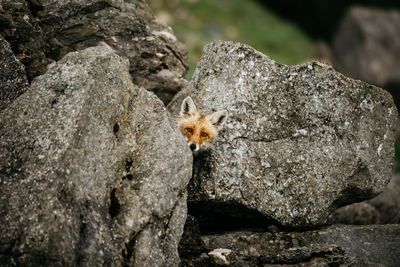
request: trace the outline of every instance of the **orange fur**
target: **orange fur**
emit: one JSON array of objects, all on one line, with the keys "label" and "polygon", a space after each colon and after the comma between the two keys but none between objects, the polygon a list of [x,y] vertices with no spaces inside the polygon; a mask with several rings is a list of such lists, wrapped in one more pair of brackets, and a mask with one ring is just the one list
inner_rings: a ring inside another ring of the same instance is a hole
[{"label": "orange fur", "polygon": [[181,112],[178,121],[179,127],[184,136],[187,138],[188,143],[192,150],[196,151],[210,148],[215,141],[222,127],[225,122],[228,115],[226,111],[222,111],[207,115],[197,111],[197,109],[193,101],[189,96],[183,102]]},{"label": "orange fur", "polygon": [[197,115],[181,118],[179,120],[179,125],[181,132],[185,135],[187,139],[189,144],[194,144],[199,145],[199,149],[210,147],[214,143],[217,136],[219,132],[213,124],[202,114],[195,114]]}]

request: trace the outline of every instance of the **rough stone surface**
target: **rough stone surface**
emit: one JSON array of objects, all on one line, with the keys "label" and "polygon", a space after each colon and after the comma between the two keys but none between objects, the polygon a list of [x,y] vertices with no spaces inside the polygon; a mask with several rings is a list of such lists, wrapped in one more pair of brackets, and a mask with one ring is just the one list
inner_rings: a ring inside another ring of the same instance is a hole
[{"label": "rough stone surface", "polygon": [[344,70],[348,75],[371,83],[378,84],[382,86],[390,81],[400,81],[400,69],[399,65],[400,57],[400,12],[393,10],[381,10],[363,7],[354,7],[347,12],[335,37],[333,48],[338,67]]},{"label": "rough stone surface", "polygon": [[223,265],[228,266],[232,264],[235,260],[235,256],[232,250],[222,248],[218,248],[213,250],[208,253],[209,256],[213,261],[216,265]]},{"label": "rough stone surface", "polygon": [[[399,266],[400,238],[400,225],[378,225],[376,226],[335,226],[319,230],[300,232],[279,232],[275,233],[242,231],[202,236],[206,249],[210,251],[222,247],[232,250],[236,255],[236,259],[231,266],[356,266]],[[190,259],[183,259],[184,266],[209,266],[200,264],[211,262],[208,256],[204,253]]]},{"label": "rough stone surface", "polygon": [[382,193],[376,197],[372,199],[367,201],[367,203],[375,207],[378,211],[380,215],[380,219],[379,223],[384,224],[400,224],[400,175],[397,174],[392,178],[390,182]]},{"label": "rough stone surface", "polygon": [[186,217],[186,186],[190,177],[192,157],[189,149],[161,101],[151,93],[132,84],[129,72],[129,62],[105,47],[97,47],[70,53],[45,74],[34,80],[29,89],[0,114],[0,265],[35,266],[178,266],[178,244]]},{"label": "rough stone surface", "polygon": [[336,224],[334,223],[353,224],[396,224],[400,223],[400,175],[394,175],[389,183],[383,192],[374,198],[363,202],[349,205],[336,210],[329,216],[329,223]]},{"label": "rough stone surface", "polygon": [[189,188],[189,202],[196,206],[211,206],[223,213],[225,204],[255,210],[285,226],[306,227],[322,224],[333,210],[343,205],[371,198],[381,192],[389,181],[394,155],[394,131],[393,126],[397,116],[397,112],[390,94],[379,88],[345,77],[326,65],[316,62],[295,66],[280,65],[250,47],[237,43],[220,41],[207,45],[189,86],[180,92],[169,105],[169,109],[176,114],[184,97],[190,94],[200,108],[206,111],[228,109],[230,116],[215,146],[195,160],[192,181]]},{"label": "rough stone surface", "polygon": [[333,52],[334,66],[347,75],[388,89],[395,97],[397,101],[400,101],[400,12],[396,10],[380,10],[375,8],[359,7],[353,7],[348,11],[343,20],[334,39],[332,48]]},{"label": "rough stone surface", "polygon": [[201,239],[201,236],[198,223],[195,217],[190,215],[188,215],[185,224],[184,229],[179,245],[179,255],[182,257],[187,257],[192,255],[196,255],[206,251],[204,247],[204,243]]},{"label": "rough stone surface", "polygon": [[156,93],[163,101],[168,102],[176,92],[180,90],[187,82],[183,77],[187,68],[187,50],[176,38],[170,28],[158,22],[144,0],[135,1],[127,0],[73,0],[65,1],[43,0],[26,1],[20,0],[0,0],[0,32],[10,43],[15,54],[25,65],[30,79],[46,72],[48,65],[60,59],[69,52],[80,50],[103,43],[112,47],[121,55],[130,59],[130,72],[134,83]]},{"label": "rough stone surface", "polygon": [[26,76],[24,67],[15,57],[7,41],[6,41],[0,36],[0,95],[0,111],[6,107],[16,98],[24,92],[28,84]]},{"label": "rough stone surface", "polygon": [[330,224],[348,224],[361,225],[376,224],[380,222],[380,215],[378,211],[375,207],[371,205],[367,202],[360,202],[362,203],[357,203],[345,206],[338,209],[333,212],[329,217],[327,223]]}]

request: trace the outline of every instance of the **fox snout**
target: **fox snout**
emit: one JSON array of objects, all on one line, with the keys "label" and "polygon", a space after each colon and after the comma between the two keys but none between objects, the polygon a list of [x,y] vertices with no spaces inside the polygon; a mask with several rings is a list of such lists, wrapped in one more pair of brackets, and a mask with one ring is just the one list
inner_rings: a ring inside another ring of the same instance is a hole
[{"label": "fox snout", "polygon": [[194,102],[191,97],[187,97],[183,100],[182,104],[178,122],[180,130],[187,139],[190,149],[194,152],[201,150],[210,148],[215,141],[217,137],[228,117],[228,112],[225,110],[218,111],[208,115],[203,114],[202,112],[198,111],[196,106]]}]

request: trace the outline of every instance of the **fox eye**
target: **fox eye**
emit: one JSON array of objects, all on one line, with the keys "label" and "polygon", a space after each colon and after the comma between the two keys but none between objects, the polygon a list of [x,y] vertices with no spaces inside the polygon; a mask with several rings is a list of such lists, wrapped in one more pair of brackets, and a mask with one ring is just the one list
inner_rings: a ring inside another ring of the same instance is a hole
[{"label": "fox eye", "polygon": [[201,137],[206,138],[209,136],[206,132],[201,132]]},{"label": "fox eye", "polygon": [[185,128],[185,131],[188,133],[193,133],[193,129],[191,128]]}]

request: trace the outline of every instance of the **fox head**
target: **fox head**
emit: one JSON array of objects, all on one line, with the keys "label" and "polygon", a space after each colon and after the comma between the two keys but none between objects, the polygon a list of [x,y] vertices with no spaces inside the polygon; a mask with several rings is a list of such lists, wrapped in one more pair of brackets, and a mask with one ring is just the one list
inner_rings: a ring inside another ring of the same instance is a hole
[{"label": "fox head", "polygon": [[195,152],[201,150],[210,148],[215,141],[217,137],[228,117],[228,112],[225,110],[221,110],[207,115],[197,110],[197,108],[192,98],[188,96],[184,99],[182,103],[178,121],[179,127],[182,133],[186,136],[190,149]]}]

